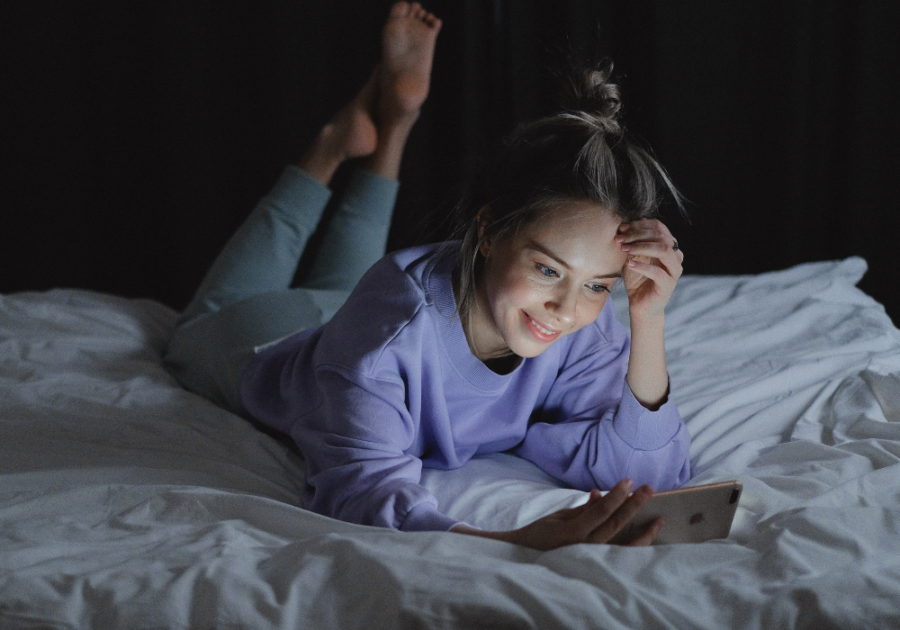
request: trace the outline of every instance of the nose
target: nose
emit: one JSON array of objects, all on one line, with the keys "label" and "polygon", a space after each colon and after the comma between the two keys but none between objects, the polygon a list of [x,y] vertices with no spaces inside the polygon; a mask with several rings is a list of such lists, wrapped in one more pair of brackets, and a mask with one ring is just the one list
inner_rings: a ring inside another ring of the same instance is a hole
[{"label": "nose", "polygon": [[578,296],[576,292],[566,287],[560,286],[553,294],[551,298],[545,304],[546,310],[556,318],[562,329],[568,328],[575,322]]}]

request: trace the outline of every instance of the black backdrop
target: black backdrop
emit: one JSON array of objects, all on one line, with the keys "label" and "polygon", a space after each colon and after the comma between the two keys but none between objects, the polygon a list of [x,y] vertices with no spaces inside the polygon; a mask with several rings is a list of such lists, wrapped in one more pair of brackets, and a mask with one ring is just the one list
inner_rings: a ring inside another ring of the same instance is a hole
[{"label": "black backdrop", "polygon": [[[393,249],[443,237],[456,185],[514,124],[544,113],[554,106],[549,72],[563,49],[599,50],[613,56],[625,96],[627,125],[650,144],[691,203],[692,225],[673,217],[669,224],[684,247],[689,274],[756,273],[807,261],[862,255],[871,266],[862,286],[900,322],[897,243],[900,52],[900,2],[792,1],[434,0],[426,5],[445,20],[436,55],[432,95],[410,142],[390,244]],[[174,0],[142,3],[34,2],[5,3],[2,12],[2,196],[0,204],[0,293],[74,286],[159,301],[182,308],[222,244],[329,115],[361,86],[378,56],[380,27],[390,3],[382,1],[295,0],[228,2]]]}]

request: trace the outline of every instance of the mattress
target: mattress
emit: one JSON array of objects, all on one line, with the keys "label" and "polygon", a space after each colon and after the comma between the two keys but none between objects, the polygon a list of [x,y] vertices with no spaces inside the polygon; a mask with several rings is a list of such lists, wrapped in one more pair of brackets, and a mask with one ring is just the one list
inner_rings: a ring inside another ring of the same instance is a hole
[{"label": "mattress", "polygon": [[[900,334],[879,304],[855,287],[867,268],[864,260],[853,258],[746,276],[684,276],[668,308],[666,338],[673,394],[692,436],[692,485],[736,478],[745,488],[729,538],[704,543],[631,548],[579,544],[545,553],[448,532],[405,533],[344,523],[299,508],[304,462],[291,444],[181,388],[162,367],[161,356],[178,314],[159,303],[71,289],[0,295],[0,629],[33,628],[888,628],[900,625]],[[474,459],[458,471],[425,470],[422,482],[438,497],[442,511],[480,527],[505,530],[586,500],[585,493],[567,488],[526,461],[504,453]],[[612,302],[627,325],[627,300],[618,288]]]}]

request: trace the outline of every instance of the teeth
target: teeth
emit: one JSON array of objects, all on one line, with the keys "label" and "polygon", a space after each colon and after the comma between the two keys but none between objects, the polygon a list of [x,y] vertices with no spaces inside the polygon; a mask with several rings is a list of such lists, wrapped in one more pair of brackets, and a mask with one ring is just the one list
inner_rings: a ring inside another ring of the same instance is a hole
[{"label": "teeth", "polygon": [[532,322],[535,327],[541,332],[546,335],[550,336],[556,334],[556,331],[549,330],[543,327],[533,319],[531,319]]}]

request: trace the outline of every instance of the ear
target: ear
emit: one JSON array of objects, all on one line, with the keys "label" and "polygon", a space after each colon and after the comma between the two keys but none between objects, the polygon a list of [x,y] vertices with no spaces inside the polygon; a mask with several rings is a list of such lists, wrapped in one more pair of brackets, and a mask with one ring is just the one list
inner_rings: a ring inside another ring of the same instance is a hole
[{"label": "ear", "polygon": [[491,239],[485,235],[492,220],[491,208],[486,203],[478,212],[476,216],[476,220],[478,227],[478,247],[480,252],[486,259],[489,254],[491,245]]}]

